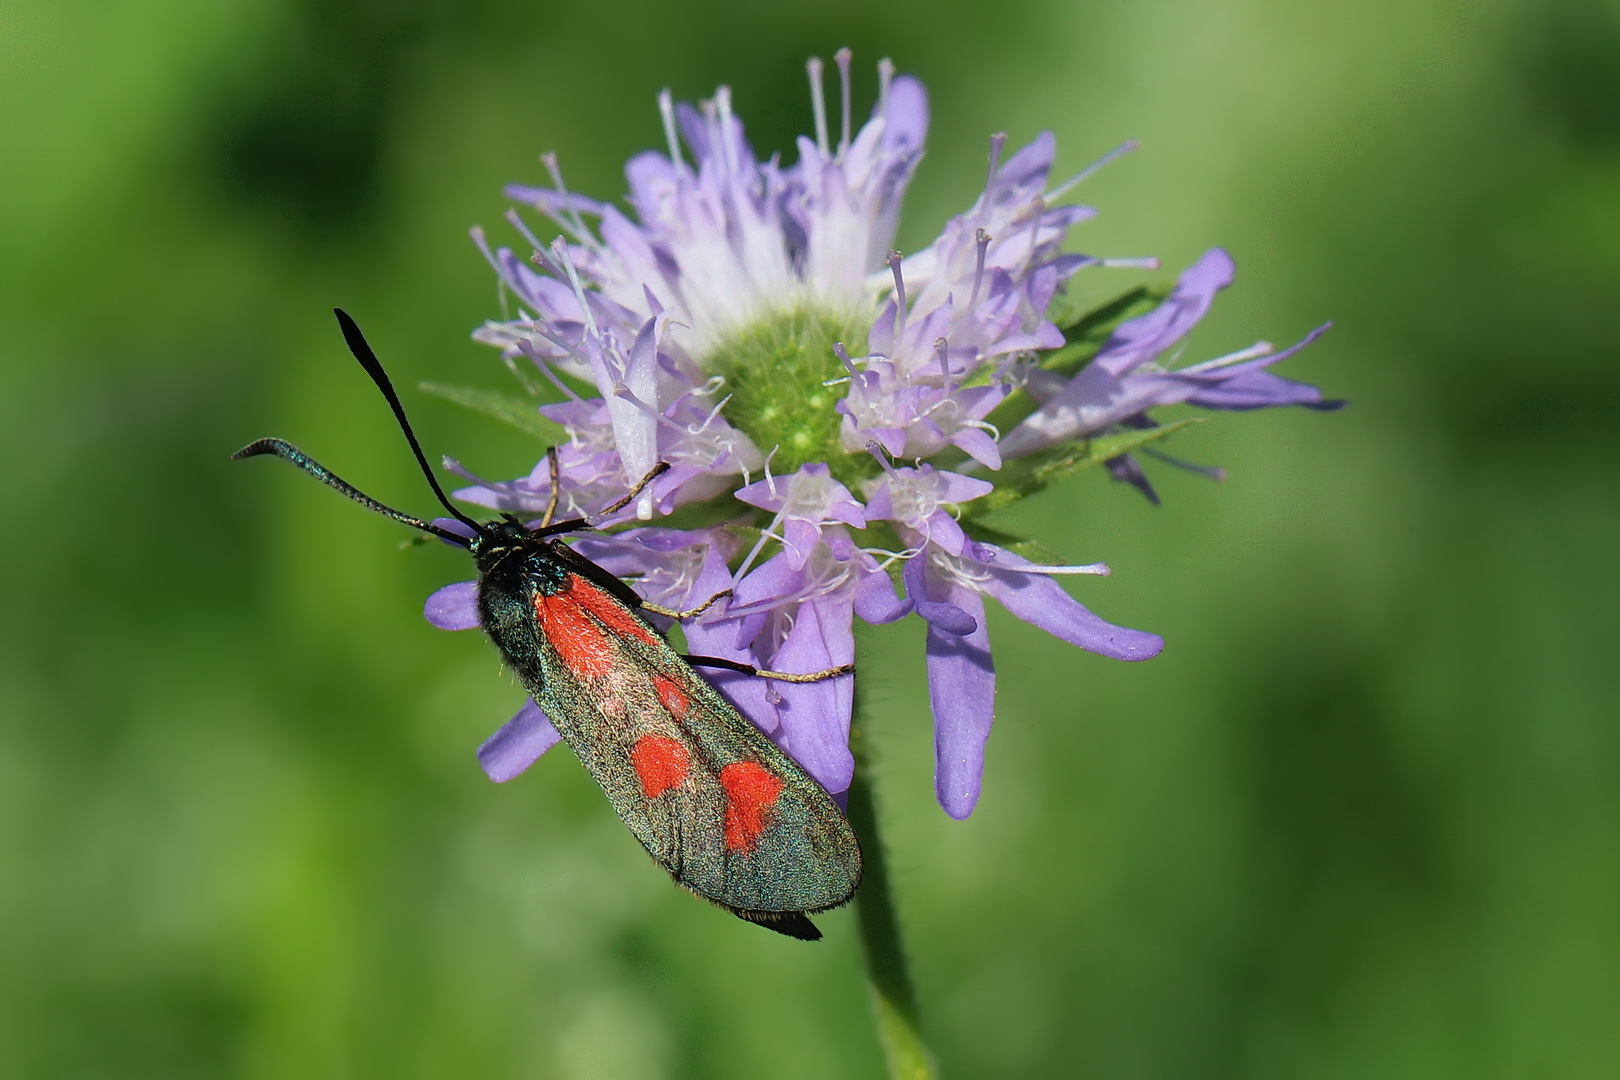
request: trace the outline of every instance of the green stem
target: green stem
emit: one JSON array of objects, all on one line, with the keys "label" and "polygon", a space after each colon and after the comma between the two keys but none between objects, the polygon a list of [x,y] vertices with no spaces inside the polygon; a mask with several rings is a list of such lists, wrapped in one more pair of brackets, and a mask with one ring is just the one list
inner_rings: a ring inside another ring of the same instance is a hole
[{"label": "green stem", "polygon": [[849,818],[861,844],[864,861],[863,880],[854,904],[878,1036],[884,1052],[889,1077],[899,1080],[934,1080],[940,1074],[921,1032],[917,1000],[902,944],[899,924],[890,889],[885,853],[879,831],[870,782],[870,769],[857,706],[852,742],[857,764],[848,797]]}]

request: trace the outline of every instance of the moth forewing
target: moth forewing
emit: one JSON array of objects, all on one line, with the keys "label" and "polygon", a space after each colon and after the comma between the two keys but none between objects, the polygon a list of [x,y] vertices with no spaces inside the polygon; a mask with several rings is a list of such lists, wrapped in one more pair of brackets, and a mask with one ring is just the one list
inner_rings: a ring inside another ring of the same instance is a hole
[{"label": "moth forewing", "polygon": [[574,567],[583,558],[555,542],[535,541],[518,556],[490,560],[479,587],[483,624],[521,681],[608,797],[613,808],[647,850],[680,884],[750,920],[799,938],[820,935],[802,915],[846,904],[860,882],[859,842],[830,795],[711,686],[617,595]]}]

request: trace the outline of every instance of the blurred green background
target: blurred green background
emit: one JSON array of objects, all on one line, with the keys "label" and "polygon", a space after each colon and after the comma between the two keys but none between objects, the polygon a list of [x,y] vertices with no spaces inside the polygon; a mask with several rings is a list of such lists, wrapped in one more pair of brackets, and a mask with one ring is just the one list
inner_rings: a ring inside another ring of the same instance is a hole
[{"label": "blurred green background", "polygon": [[[664,85],[690,100],[728,81],[758,150],[787,149],[809,122],[802,61],[853,45],[863,110],[882,54],[929,84],[935,123],[900,235],[910,251],[977,193],[989,133],[1057,130],[1062,174],[1131,136],[1145,144],[1079,193],[1104,213],[1074,235],[1088,252],[1160,255],[1172,272],[1215,243],[1234,251],[1240,277],[1193,339],[1189,358],[1337,326],[1283,371],[1353,400],[1348,412],[1222,416],[1176,439],[1172,451],[1230,469],[1224,486],[1158,468],[1161,509],[1091,474],[1012,519],[1070,559],[1110,561],[1115,576],[1075,586],[1098,613],[1169,639],[1153,663],[1116,665],[992,615],[1003,689],[980,809],[956,824],[934,805],[919,633],[910,625],[869,637],[878,786],[927,1022],[950,1077],[1613,1077],[1620,1057],[1620,725],[1616,716],[1616,313],[1620,308],[1620,10],[1612,0],[1079,3],[764,6],[341,0],[29,4],[0,9],[0,428],[8,471],[0,730],[0,1075],[22,1077],[823,1077],[878,1073],[849,914],[826,916],[827,942],[810,948],[744,926],[670,887],[564,752],[504,788],[485,781],[471,753],[522,699],[483,640],[431,630],[419,602],[468,568],[279,466],[229,464],[228,451],[264,433],[291,437],[387,502],[432,511],[384,407],[345,354],[328,309],[354,311],[399,380],[499,384],[498,365],[467,333],[499,308],[493,280],[464,234],[476,222],[503,236],[501,184],[543,178],[536,154],[555,148],[574,189],[617,198],[627,155],[662,142],[653,96]],[[537,456],[524,439],[412,392],[425,442],[493,475],[517,475]]]}]

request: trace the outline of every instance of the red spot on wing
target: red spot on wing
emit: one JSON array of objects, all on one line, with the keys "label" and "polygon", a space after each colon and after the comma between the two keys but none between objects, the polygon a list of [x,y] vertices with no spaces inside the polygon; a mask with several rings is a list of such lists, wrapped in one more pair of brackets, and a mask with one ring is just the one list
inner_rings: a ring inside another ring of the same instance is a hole
[{"label": "red spot on wing", "polygon": [[659,643],[659,639],[623,602],[577,574],[572,578],[567,589],[556,595],[555,599],[565,598],[592,614],[609,632],[622,637],[629,637],[650,645]]},{"label": "red spot on wing", "polygon": [[725,846],[731,851],[752,852],[765,827],[765,812],[774,805],[785,785],[782,779],[763,766],[753,762],[738,762],[725,766],[720,773],[720,782],[727,796],[724,824]]},{"label": "red spot on wing", "polygon": [[690,756],[685,746],[676,739],[655,735],[644,735],[632,747],[630,755],[631,763],[647,799],[654,799],[666,791],[684,783],[688,775]]},{"label": "red spot on wing", "polygon": [[660,702],[677,721],[683,720],[691,704],[689,695],[674,681],[663,675],[655,675],[653,679],[655,691]]},{"label": "red spot on wing", "polygon": [[535,605],[540,629],[562,662],[576,678],[600,678],[610,673],[615,665],[615,655],[604,630],[566,592],[550,596],[537,595]]}]

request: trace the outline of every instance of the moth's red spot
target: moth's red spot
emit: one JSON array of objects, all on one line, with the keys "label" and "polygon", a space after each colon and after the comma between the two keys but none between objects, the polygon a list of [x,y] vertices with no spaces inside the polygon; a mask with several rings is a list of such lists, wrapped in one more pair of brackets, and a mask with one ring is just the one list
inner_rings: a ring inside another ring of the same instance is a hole
[{"label": "moth's red spot", "polygon": [[610,632],[621,637],[629,637],[650,645],[660,643],[655,634],[618,599],[582,577],[575,576],[565,590],[552,599],[566,598],[591,614]]},{"label": "moth's red spot", "polygon": [[583,607],[574,601],[570,591],[549,596],[537,595],[535,605],[540,629],[563,663],[576,678],[601,678],[610,673],[615,665],[615,655],[604,630]]},{"label": "moth's red spot", "polygon": [[668,790],[684,783],[688,774],[690,756],[685,746],[676,739],[655,735],[643,735],[633,746],[630,754],[631,762],[646,797],[652,800]]},{"label": "moth's red spot", "polygon": [[753,762],[737,762],[726,766],[721,770],[719,779],[727,797],[724,825],[724,841],[729,850],[746,853],[753,850],[765,827],[765,812],[774,805],[785,785],[783,780],[763,766]]},{"label": "moth's red spot", "polygon": [[660,702],[676,720],[683,720],[691,704],[689,696],[677,683],[663,675],[655,675],[653,679],[654,687]]}]

